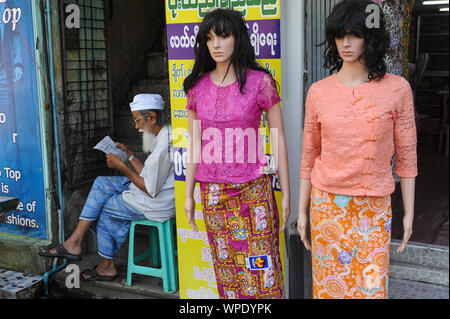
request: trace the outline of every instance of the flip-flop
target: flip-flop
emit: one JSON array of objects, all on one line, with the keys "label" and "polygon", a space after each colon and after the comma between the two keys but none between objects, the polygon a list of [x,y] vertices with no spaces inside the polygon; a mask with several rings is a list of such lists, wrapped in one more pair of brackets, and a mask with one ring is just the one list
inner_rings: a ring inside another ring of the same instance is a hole
[{"label": "flip-flop", "polygon": [[39,255],[44,257],[57,258],[65,258],[72,261],[81,261],[81,256],[79,255],[70,254],[64,247],[61,243],[55,247],[56,253],[52,253],[50,252],[51,248],[46,248],[39,252]]},{"label": "flip-flop", "polygon": [[[113,281],[115,278],[116,280],[117,275],[113,276],[104,276],[97,273],[99,272],[95,271],[98,265],[93,268],[88,270],[84,270],[81,274],[81,280],[86,281]],[[84,275],[90,276],[88,278],[84,278],[86,277]]]}]

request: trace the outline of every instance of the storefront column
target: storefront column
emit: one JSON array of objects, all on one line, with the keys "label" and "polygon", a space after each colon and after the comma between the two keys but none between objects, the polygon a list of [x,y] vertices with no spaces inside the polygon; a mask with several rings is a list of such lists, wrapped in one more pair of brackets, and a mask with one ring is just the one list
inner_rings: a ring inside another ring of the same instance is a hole
[{"label": "storefront column", "polygon": [[304,71],[305,67],[304,58],[304,41],[305,27],[304,0],[287,0],[282,2],[281,9],[281,25],[282,47],[281,53],[282,69],[282,78],[283,114],[285,134],[288,151],[291,197],[290,208],[291,214],[287,225],[286,234],[285,264],[284,266],[285,272],[286,296],[290,296],[290,265],[297,263],[303,263],[303,260],[291,260],[293,256],[290,250],[291,237],[298,237],[295,224],[297,219],[298,207],[299,176],[301,153],[301,140],[304,109]]}]

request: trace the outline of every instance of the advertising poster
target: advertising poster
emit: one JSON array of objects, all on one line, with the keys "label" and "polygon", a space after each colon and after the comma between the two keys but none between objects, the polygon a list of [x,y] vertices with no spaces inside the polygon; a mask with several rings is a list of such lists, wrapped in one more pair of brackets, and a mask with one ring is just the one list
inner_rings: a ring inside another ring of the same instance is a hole
[{"label": "advertising poster", "polygon": [[[219,297],[217,287],[206,230],[203,219],[199,183],[195,186],[194,197],[196,204],[196,222],[199,228],[199,232],[194,232],[191,228],[184,213],[185,185],[185,176],[188,139],[188,123],[186,105],[187,101],[183,88],[183,81],[191,72],[194,62],[194,51],[195,39],[201,21],[205,14],[218,7],[234,9],[241,12],[247,23],[251,40],[259,63],[270,71],[280,86],[279,91],[281,96],[281,61],[280,14],[280,0],[274,0],[186,0],[166,0],[167,33],[172,116],[175,175],[175,189],[176,193],[178,260],[180,287],[180,298],[193,299],[214,299]],[[265,113],[262,114],[260,133],[263,138],[265,151],[270,160],[270,141]],[[278,179],[273,176],[273,184],[278,205],[280,207],[281,194]],[[281,257],[284,264],[284,237],[281,233],[280,238]],[[280,222],[282,219],[280,208]]]},{"label": "advertising poster", "polygon": [[16,197],[20,200],[17,210],[9,212],[4,223],[0,225],[0,233],[5,233],[43,239],[47,239],[47,229],[43,164],[39,103],[39,97],[36,66],[33,57],[30,52],[30,47],[35,57],[35,30],[33,20],[32,0],[0,0],[0,195]]}]

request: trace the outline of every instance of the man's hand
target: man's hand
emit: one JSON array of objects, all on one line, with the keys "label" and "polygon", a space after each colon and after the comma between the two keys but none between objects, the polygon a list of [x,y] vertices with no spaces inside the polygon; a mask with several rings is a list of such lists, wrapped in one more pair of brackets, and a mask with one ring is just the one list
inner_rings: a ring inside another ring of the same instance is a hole
[{"label": "man's hand", "polygon": [[121,143],[116,142],[116,144],[115,144],[117,148],[121,149],[123,151],[128,155],[126,156],[130,156],[133,155],[133,152],[125,145]]},{"label": "man's hand", "polygon": [[107,162],[107,166],[110,168],[118,169],[118,170],[122,171],[124,167],[127,167],[125,163],[122,161],[120,157],[114,154],[107,154],[106,156]]}]

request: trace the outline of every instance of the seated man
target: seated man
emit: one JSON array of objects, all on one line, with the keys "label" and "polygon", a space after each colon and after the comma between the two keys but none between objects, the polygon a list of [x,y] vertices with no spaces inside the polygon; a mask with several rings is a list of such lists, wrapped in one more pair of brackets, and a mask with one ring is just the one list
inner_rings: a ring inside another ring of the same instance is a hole
[{"label": "seated man", "polygon": [[[99,177],[95,180],[80,216],[78,225],[72,235],[63,243],[54,248],[42,250],[39,254],[46,257],[58,257],[76,261],[81,260],[81,243],[89,227],[96,230],[98,238],[98,254],[103,257],[103,261],[94,268],[82,273],[82,279],[89,280],[112,280],[118,275],[113,259],[128,237],[130,221],[146,219],[164,221],[175,216],[175,200],[173,166],[170,156],[170,128],[168,124],[168,118],[164,110],[164,102],[161,96],[152,94],[141,94],[136,96],[130,105],[136,128],[144,133],[144,150],[151,152],[144,164],[136,158],[131,150],[123,144],[117,143],[116,146],[127,153],[129,162],[133,169],[129,168],[117,155],[107,154],[107,167],[120,170],[126,177],[113,176]],[[146,144],[149,149],[145,150]]]}]

